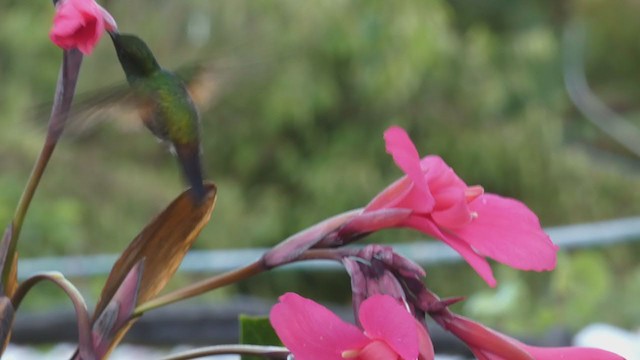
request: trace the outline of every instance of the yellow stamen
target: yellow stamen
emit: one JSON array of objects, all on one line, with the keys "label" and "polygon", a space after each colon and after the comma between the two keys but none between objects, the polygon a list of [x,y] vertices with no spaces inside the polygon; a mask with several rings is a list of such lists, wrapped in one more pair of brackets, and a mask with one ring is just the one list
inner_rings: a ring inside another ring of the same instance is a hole
[{"label": "yellow stamen", "polygon": [[347,359],[352,359],[357,358],[359,354],[359,350],[355,349],[350,349],[352,350],[346,350],[341,353],[342,358]]},{"label": "yellow stamen", "polygon": [[472,201],[483,194],[484,193],[484,189],[480,186],[478,185],[474,185],[476,186],[471,186],[465,189],[465,194],[466,200],[468,203]]}]

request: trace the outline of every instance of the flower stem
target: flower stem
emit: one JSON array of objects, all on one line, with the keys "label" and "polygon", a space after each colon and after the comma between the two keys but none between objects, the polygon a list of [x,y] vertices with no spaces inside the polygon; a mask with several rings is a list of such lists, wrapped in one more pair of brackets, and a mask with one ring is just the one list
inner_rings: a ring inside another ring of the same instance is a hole
[{"label": "flower stem", "polygon": [[253,355],[273,359],[286,359],[290,353],[289,350],[283,347],[275,346],[245,345],[239,344],[234,344],[230,345],[220,345],[204,347],[186,351],[164,357],[160,360],[184,360],[197,358],[214,355],[236,354],[239,355]]},{"label": "flower stem", "polygon": [[79,351],[82,359],[95,359],[91,334],[91,321],[88,313],[86,304],[76,287],[61,274],[57,272],[48,272],[34,275],[20,284],[11,300],[15,311],[17,311],[22,301],[31,288],[41,281],[49,281],[55,284],[63,290],[68,296],[72,302],[76,312],[79,338]]},{"label": "flower stem", "polygon": [[158,297],[137,306],[131,315],[131,318],[139,317],[144,313],[150,310],[183,300],[197,296],[209,291],[228,285],[283,265],[290,263],[309,260],[331,260],[340,262],[342,257],[358,253],[353,249],[311,249],[304,252],[297,257],[286,263],[280,264],[272,268],[265,265],[264,256],[258,260],[244,267],[211,277],[183,288]]},{"label": "flower stem", "polygon": [[14,265],[15,253],[22,226],[32,199],[64,128],[65,123],[68,116],[76,86],[83,55],[76,49],[64,51],[51,113],[49,121],[49,125],[45,142],[35,165],[31,173],[27,184],[21,196],[12,221],[13,226],[2,273],[2,283],[5,287],[12,282],[10,279]]},{"label": "flower stem", "polygon": [[267,270],[262,261],[258,260],[246,266],[235,270],[234,270],[206,279],[183,288],[156,298],[142,304],[135,309],[131,316],[136,317],[141,315],[145,312],[160,307],[179,301],[194,297],[215,289],[231,284],[258,274]]},{"label": "flower stem", "polygon": [[16,243],[20,233],[29,206],[52,154],[57,144],[46,141],[41,151],[34,167],[31,173],[26,186],[22,194],[15,212],[13,220],[13,233],[11,245],[9,248],[9,253],[12,254],[15,250]]}]

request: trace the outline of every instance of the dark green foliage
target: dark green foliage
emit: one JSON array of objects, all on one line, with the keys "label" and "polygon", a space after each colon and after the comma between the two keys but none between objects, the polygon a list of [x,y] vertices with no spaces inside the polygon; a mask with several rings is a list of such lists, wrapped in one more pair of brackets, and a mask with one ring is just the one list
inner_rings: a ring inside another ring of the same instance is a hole
[{"label": "dark green foliage", "polygon": [[[263,345],[269,345],[282,346],[282,345],[270,323],[268,317],[264,316],[258,316],[240,315],[239,319],[240,325],[240,344]],[[252,356],[245,356],[247,355],[241,357],[242,360],[262,360],[262,357]]]}]

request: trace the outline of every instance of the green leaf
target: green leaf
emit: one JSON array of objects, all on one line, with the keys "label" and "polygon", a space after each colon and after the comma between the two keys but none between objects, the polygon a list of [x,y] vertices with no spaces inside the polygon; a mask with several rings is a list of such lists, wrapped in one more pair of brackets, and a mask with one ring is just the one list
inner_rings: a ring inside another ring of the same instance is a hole
[{"label": "green leaf", "polygon": [[[271,325],[267,316],[259,316],[239,315],[240,329],[240,344],[263,345],[270,345],[283,346]],[[262,357],[252,356],[242,356],[240,360],[262,360]]]}]

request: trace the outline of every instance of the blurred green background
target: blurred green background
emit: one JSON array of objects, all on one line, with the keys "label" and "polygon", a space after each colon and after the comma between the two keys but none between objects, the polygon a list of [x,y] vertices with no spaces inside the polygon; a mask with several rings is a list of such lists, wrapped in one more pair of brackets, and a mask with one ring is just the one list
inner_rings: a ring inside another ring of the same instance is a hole
[{"label": "blurred green background", "polygon": [[[563,85],[561,32],[572,19],[584,19],[589,29],[585,58],[590,85],[603,100],[639,127],[640,24],[636,18],[640,5],[633,0],[546,1],[452,0],[391,2],[331,0],[305,1],[114,0],[108,5],[122,32],[134,32],[146,40],[164,66],[175,69],[186,63],[215,64],[215,95],[203,116],[203,144],[208,178],[218,183],[219,199],[212,220],[194,247],[202,249],[268,246],[330,215],[366,204],[379,191],[401,174],[385,151],[381,132],[393,123],[406,127],[421,153],[440,154],[468,184],[482,184],[487,191],[521,199],[538,214],[544,227],[640,215],[640,161],[584,119],[572,105]],[[19,250],[23,257],[112,253],[120,251],[152,217],[184,188],[173,157],[137,124],[118,120],[132,115],[123,113],[61,143],[44,177],[25,224]],[[640,246],[618,245],[608,248],[560,254],[558,270],[550,274],[521,274],[495,264],[500,286],[492,291],[465,264],[428,268],[428,284],[439,294],[471,296],[460,311],[506,330],[533,334],[558,324],[574,329],[593,321],[608,321],[628,328],[640,325]],[[61,53],[47,38],[53,13],[50,1],[4,0],[0,6],[0,224],[8,223],[43,139],[46,117],[40,110],[52,99]],[[349,297],[347,278],[291,274],[284,276],[263,276],[234,289],[271,296],[287,290],[344,300]],[[105,38],[82,66],[79,93],[125,81],[109,40]],[[371,240],[387,242],[415,239],[422,235],[411,231],[385,231]],[[94,299],[101,282],[87,282]],[[341,293],[312,289],[335,288],[336,283],[346,290]]]}]

